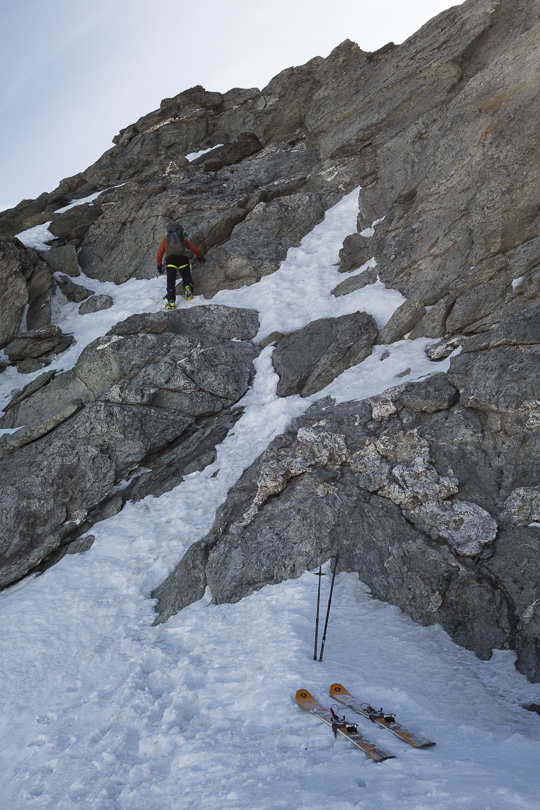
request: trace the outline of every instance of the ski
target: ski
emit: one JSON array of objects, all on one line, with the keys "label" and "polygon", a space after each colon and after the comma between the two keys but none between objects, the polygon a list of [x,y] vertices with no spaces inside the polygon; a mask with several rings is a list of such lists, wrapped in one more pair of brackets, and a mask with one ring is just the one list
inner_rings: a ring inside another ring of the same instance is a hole
[{"label": "ski", "polygon": [[395,756],[372,743],[357,730],[356,724],[348,723],[343,716],[341,719],[332,708],[328,709],[318,703],[312,695],[305,689],[299,689],[296,694],[296,702],[303,708],[318,717],[332,727],[335,736],[339,733],[341,734],[362,750],[375,761],[379,762],[391,758]]},{"label": "ski", "polygon": [[356,711],[372,721],[387,729],[404,741],[416,748],[421,748],[435,745],[435,743],[427,738],[413,732],[395,721],[395,715],[386,713],[381,709],[378,711],[374,709],[367,703],[362,702],[349,693],[345,687],[338,683],[333,683],[330,688],[330,695],[336,700],[348,707]]}]

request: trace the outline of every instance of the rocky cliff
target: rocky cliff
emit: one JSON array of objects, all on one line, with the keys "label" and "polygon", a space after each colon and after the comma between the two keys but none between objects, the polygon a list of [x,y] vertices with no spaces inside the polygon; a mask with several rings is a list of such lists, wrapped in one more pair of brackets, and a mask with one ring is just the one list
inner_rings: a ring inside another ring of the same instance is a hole
[{"label": "rocky cliff", "polygon": [[[118,284],[152,277],[166,211],[173,209],[206,254],[211,272],[195,271],[196,290],[210,301],[218,290],[246,287],[275,272],[287,255],[344,195],[359,187],[358,229],[345,239],[338,260],[344,280],[333,293],[341,297],[378,280],[407,299],[381,329],[365,311],[315,321],[302,329],[270,335],[279,396],[314,396],[343,371],[367,360],[375,347],[424,338],[432,360],[450,357],[449,369],[362,401],[319,400],[264,452],[231,490],[209,535],[195,543],[155,594],[160,621],[201,596],[208,584],[216,601],[235,600],[264,584],[296,576],[338,552],[340,568],[357,571],[376,597],[395,603],[422,624],[439,622],[458,642],[488,658],[493,647],[516,649],[518,667],[531,679],[540,680],[540,347],[539,124],[540,9],[534,0],[469,0],[434,19],[403,44],[368,53],[346,40],[328,56],[280,73],[266,88],[214,93],[195,86],[120,132],[112,148],[84,172],[63,181],[55,191],[0,214],[0,254],[3,294],[0,306],[0,336],[5,374],[18,383],[5,405],[0,448],[0,585],[6,586],[43,563],[129,499],[161,494],[207,463],[240,414],[239,401],[252,382],[253,363],[262,346],[256,312],[211,304],[186,311],[132,316],[84,348],[70,368],[46,368],[74,344],[55,321],[66,301],[85,303],[80,316],[112,303],[72,279],[79,277]],[[47,224],[49,250],[28,249],[16,235]]]}]

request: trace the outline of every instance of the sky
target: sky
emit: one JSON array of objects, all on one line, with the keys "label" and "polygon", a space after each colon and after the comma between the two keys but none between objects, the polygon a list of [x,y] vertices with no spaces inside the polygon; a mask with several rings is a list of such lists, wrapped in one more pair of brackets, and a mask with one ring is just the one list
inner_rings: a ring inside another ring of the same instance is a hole
[{"label": "sky", "polygon": [[16,3],[1,0],[0,99],[0,210],[54,189],[62,179],[84,170],[112,146],[112,138],[124,127],[159,107],[161,101],[197,84],[209,90],[224,92],[234,87],[264,87],[279,71],[329,53],[346,38],[357,42],[363,50],[373,51],[392,40],[398,45],[444,9],[461,4],[453,0],[331,0],[274,0],[270,3],[249,3],[245,0],[114,0],[20,0]]}]

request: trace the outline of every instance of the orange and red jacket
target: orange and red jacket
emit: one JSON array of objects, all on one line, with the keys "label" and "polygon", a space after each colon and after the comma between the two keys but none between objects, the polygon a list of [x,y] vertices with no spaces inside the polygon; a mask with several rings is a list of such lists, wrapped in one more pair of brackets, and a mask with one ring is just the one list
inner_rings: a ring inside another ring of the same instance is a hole
[{"label": "orange and red jacket", "polygon": [[[165,237],[160,244],[156,257],[157,261],[158,268],[161,268],[161,264],[163,256],[167,251],[167,238]],[[203,255],[200,249],[192,243],[185,237],[184,241],[186,248],[190,250],[196,254],[197,258],[201,259]]]}]

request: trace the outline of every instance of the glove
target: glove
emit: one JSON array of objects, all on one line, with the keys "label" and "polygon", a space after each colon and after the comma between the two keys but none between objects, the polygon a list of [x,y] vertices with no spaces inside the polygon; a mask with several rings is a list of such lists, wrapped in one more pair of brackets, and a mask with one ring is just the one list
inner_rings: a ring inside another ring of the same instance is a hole
[{"label": "glove", "polygon": [[203,256],[202,255],[199,259],[199,263],[203,263],[202,264],[206,263],[206,258]]},{"label": "glove", "polygon": [[164,274],[164,271],[161,266],[158,266],[157,269],[158,275],[160,275],[160,276]]}]

